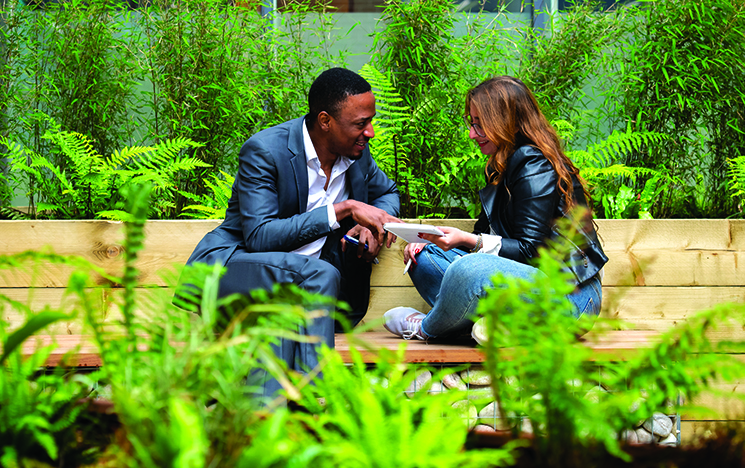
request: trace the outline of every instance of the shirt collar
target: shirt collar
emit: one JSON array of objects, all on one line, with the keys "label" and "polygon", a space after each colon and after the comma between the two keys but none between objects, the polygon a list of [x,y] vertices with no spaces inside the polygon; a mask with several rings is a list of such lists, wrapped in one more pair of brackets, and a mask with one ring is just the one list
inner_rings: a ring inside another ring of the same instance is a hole
[{"label": "shirt collar", "polygon": [[[308,131],[307,124],[307,119],[304,119],[302,128],[306,160],[308,165],[314,164],[318,168],[320,168],[320,161],[318,160],[318,156]],[[352,160],[345,156],[342,156],[336,161],[335,166],[343,171],[344,171],[352,164]],[[315,160],[315,163],[311,162]]]}]

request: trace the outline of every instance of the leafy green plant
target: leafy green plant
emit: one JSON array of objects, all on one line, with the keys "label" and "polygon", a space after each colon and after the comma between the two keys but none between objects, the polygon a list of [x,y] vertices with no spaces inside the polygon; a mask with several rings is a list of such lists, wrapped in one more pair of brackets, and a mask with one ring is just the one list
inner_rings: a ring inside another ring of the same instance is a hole
[{"label": "leafy green plant", "polygon": [[[329,350],[324,357],[324,377],[312,386],[303,386],[304,394],[301,403],[311,414],[301,418],[335,458],[334,466],[385,467],[470,466],[503,466],[512,461],[511,446],[501,450],[463,451],[469,423],[452,404],[465,398],[465,392],[454,391],[429,394],[431,383],[413,393],[409,388],[422,368],[402,364],[404,344],[397,355],[382,354],[372,369],[368,369],[357,350],[352,347],[353,364],[347,367],[337,352]],[[444,370],[434,376],[434,381],[448,370]],[[364,343],[364,336],[357,334],[360,343]],[[380,456],[382,447],[387,455]],[[349,338],[354,343],[355,335]]]},{"label": "leafy green plant", "polygon": [[[562,264],[550,251],[543,251],[537,265],[544,274],[534,282],[499,276],[494,279],[496,286],[479,305],[479,312],[486,317],[488,338],[484,347],[487,357],[486,367],[493,379],[492,384],[502,414],[511,419],[515,432],[528,418],[535,437],[533,446],[541,466],[587,466],[597,447],[603,447],[608,453],[627,460],[629,456],[621,449],[621,432],[657,412],[678,411],[679,397],[689,402],[715,379],[738,379],[744,374],[745,368],[735,357],[718,354],[724,352],[737,352],[744,343],[710,341],[708,332],[728,320],[740,321],[745,310],[741,305],[724,305],[702,313],[664,334],[654,347],[626,360],[589,362],[591,350],[576,339],[593,323],[585,318],[576,321],[572,314],[572,306],[565,297],[574,287],[562,271]],[[598,320],[592,333],[600,334],[609,326]]]},{"label": "leafy green plant", "polygon": [[[742,200],[745,199],[745,156],[741,156],[729,159],[729,163],[730,167],[729,172],[729,188],[733,197],[737,199],[742,203]],[[741,207],[740,211],[742,211]]]},{"label": "leafy green plant", "polygon": [[[8,38],[12,46],[9,57],[18,68],[8,72],[5,88],[16,91],[12,96],[4,95],[3,106],[11,113],[5,117],[9,121],[8,133],[3,132],[2,136],[9,136],[49,158],[51,163],[64,166],[64,162],[55,159],[49,151],[49,142],[40,137],[51,128],[50,122],[41,116],[50,116],[67,131],[84,133],[91,137],[91,143],[97,152],[108,155],[125,141],[132,143],[131,137],[136,130],[131,112],[138,77],[131,31],[126,28],[131,10],[118,2],[68,0],[60,3],[51,3],[43,8],[21,7],[11,2],[4,2],[2,8],[4,13],[14,19],[19,17],[20,24],[12,23]],[[12,34],[23,34],[23,40],[15,41]]]},{"label": "leafy green plant", "polygon": [[[586,121],[586,108],[592,108],[592,96],[587,94],[594,81],[603,81],[603,71],[615,66],[607,57],[607,45],[615,42],[628,32],[627,9],[621,7],[604,12],[599,1],[575,2],[564,11],[550,14],[548,31],[523,26],[524,35],[514,42],[522,57],[515,75],[522,79],[533,92],[549,120],[560,119],[570,120],[578,128],[592,123]],[[583,127],[584,131],[598,130]]]},{"label": "leafy green plant", "polygon": [[742,115],[745,106],[743,62],[739,59],[743,53],[745,29],[745,7],[742,3],[723,0],[648,1],[642,0],[628,18],[632,31],[618,43],[618,55],[611,83],[607,88],[605,108],[613,126],[626,127],[629,121],[635,129],[667,134],[673,137],[665,144],[630,153],[624,161],[627,165],[656,169],[665,166],[680,183],[672,190],[663,191],[655,210],[657,217],[682,216],[691,217],[726,216],[735,211],[734,202],[726,192],[727,158],[742,156],[744,144]]},{"label": "leafy green plant", "polygon": [[385,74],[388,85],[378,77],[379,89],[383,91],[382,101],[398,108],[408,108],[409,120],[395,123],[403,125],[395,133],[401,136],[396,140],[408,153],[403,165],[396,168],[403,176],[399,188],[403,194],[401,212],[403,217],[444,216],[461,200],[465,191],[467,199],[474,196],[473,186],[464,191],[463,180],[468,181],[467,171],[459,177],[458,172],[466,162],[473,157],[473,151],[464,135],[461,117],[463,97],[467,88],[475,84],[471,77],[457,74],[459,57],[454,34],[454,5],[443,1],[422,1],[406,2],[388,0],[379,22],[384,28],[375,36],[371,61],[371,66]]},{"label": "leafy green plant", "polygon": [[[102,447],[92,443],[93,437],[85,439],[97,430],[98,421],[87,410],[89,400],[83,400],[91,395],[93,386],[93,376],[67,375],[61,366],[50,374],[41,370],[55,346],[39,346],[27,357],[21,345],[53,322],[72,319],[71,315],[57,310],[47,309],[34,314],[21,304],[0,295],[0,309],[15,309],[27,314],[28,318],[19,328],[10,331],[5,320],[0,321],[0,339],[2,343],[2,354],[0,358],[0,465],[5,466],[25,466],[24,460],[32,459],[44,462],[92,463],[102,451]],[[5,266],[16,264],[17,260],[1,262]]]},{"label": "leafy green plant", "polygon": [[[652,132],[634,132],[630,128],[625,132],[615,132],[602,141],[590,146],[585,150],[568,150],[566,154],[580,170],[580,175],[589,183],[594,201],[604,209],[599,215],[606,218],[635,218],[652,219],[651,210],[661,192],[674,185],[676,181],[664,167],[657,170],[640,167],[632,167],[618,163],[625,155],[635,151],[639,151],[651,145],[661,145],[669,136]],[[567,121],[555,121],[558,132],[566,140],[572,140],[575,128]],[[638,178],[647,178],[640,192],[633,188]]]},{"label": "leafy green plant", "polygon": [[307,113],[307,93],[313,80],[325,69],[338,66],[345,67],[347,54],[344,47],[336,47],[337,43],[345,38],[346,34],[336,29],[336,18],[331,14],[335,9],[328,0],[310,2],[306,0],[287,0],[281,9],[273,13],[271,17],[273,27],[267,29],[263,41],[254,43],[249,51],[252,59],[247,80],[258,92],[264,106],[261,111],[263,128],[280,123]]},{"label": "leafy green plant", "polygon": [[[60,158],[64,163],[56,166],[43,156],[9,139],[0,137],[0,143],[6,147],[14,177],[27,177],[39,201],[29,207],[29,216],[33,218],[48,216],[71,219],[102,217],[120,219],[125,215],[121,209],[127,194],[125,190],[135,184],[152,181],[154,192],[159,195],[157,200],[150,208],[148,215],[159,217],[168,216],[175,208],[174,197],[176,193],[178,175],[206,165],[202,162],[182,155],[182,151],[201,145],[185,138],[168,140],[153,147],[137,147],[125,148],[107,157],[101,155],[94,148],[90,139],[81,134],[56,130],[48,132],[42,137],[56,145],[60,150]],[[34,201],[34,196],[29,196],[30,201]]]},{"label": "leafy green plant", "polygon": [[[214,171],[228,169],[231,173],[237,166],[237,156],[240,146],[250,134],[257,130],[263,105],[261,94],[246,80],[252,67],[250,50],[260,45],[265,47],[263,35],[266,22],[257,11],[257,3],[247,2],[241,7],[232,2],[183,0],[175,2],[156,0],[146,4],[137,24],[142,31],[143,53],[139,56],[140,64],[149,81],[148,90],[142,97],[142,121],[146,128],[147,137],[156,141],[185,137],[201,142],[202,146],[189,148],[189,156],[206,164],[196,170],[178,175],[176,185],[179,191],[201,195],[207,192],[205,181],[209,180],[210,166]],[[186,200],[178,194],[172,216],[179,214]]]},{"label": "leafy green plant", "polygon": [[221,171],[221,178],[216,175],[212,175],[212,181],[206,179],[205,184],[210,193],[199,196],[185,192],[180,192],[184,197],[195,203],[184,207],[181,216],[190,218],[213,219],[224,219],[228,205],[229,200],[232,194],[232,186],[235,180],[234,176]]}]

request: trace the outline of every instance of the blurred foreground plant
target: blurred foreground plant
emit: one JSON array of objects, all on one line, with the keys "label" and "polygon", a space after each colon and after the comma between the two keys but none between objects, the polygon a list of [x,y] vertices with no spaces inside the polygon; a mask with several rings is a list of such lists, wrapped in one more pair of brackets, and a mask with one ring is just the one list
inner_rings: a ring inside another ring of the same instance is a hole
[{"label": "blurred foreground plant", "polygon": [[304,386],[301,403],[308,411],[308,415],[300,417],[338,462],[332,466],[357,467],[426,467],[455,466],[464,467],[505,466],[514,462],[512,448],[520,443],[513,443],[503,449],[463,451],[470,424],[476,423],[463,415],[453,404],[466,398],[465,391],[431,392],[431,382],[437,381],[452,370],[445,369],[434,375],[430,383],[421,388],[412,389],[415,378],[426,368],[404,363],[404,343],[396,355],[381,351],[374,366],[368,368],[357,346],[364,346],[364,334],[349,335],[352,364],[346,365],[337,351],[328,351],[324,358],[324,377],[312,386]]},{"label": "blurred foreground plant", "polygon": [[[0,343],[2,347],[0,358],[0,465],[4,467],[24,466],[30,460],[62,466],[77,466],[95,461],[109,442],[99,416],[88,410],[94,391],[96,374],[86,375],[66,372],[65,364],[74,364],[73,355],[62,359],[62,364],[51,371],[45,370],[45,366],[55,346],[37,342],[31,353],[24,348],[24,344],[35,339],[36,334],[59,322],[71,320],[75,315],[47,306],[38,313],[25,304],[0,293],[0,309],[3,317],[0,321]],[[81,259],[69,259],[51,254],[28,252],[11,256],[0,256],[0,271],[12,274],[32,269],[34,264],[65,264],[85,268],[88,263]],[[5,317],[26,317],[21,325],[13,330]]]},{"label": "blurred foreground plant", "polygon": [[[724,305],[702,312],[664,334],[648,349],[613,360],[593,360],[593,351],[578,339],[594,322],[589,318],[574,319],[573,306],[565,297],[576,287],[564,270],[562,258],[554,250],[543,249],[536,266],[544,273],[531,282],[498,275],[494,278],[496,286],[479,305],[479,313],[485,316],[488,338],[483,349],[487,356],[486,367],[492,378],[492,386],[502,415],[509,419],[516,434],[528,420],[534,434],[534,445],[540,466],[591,466],[595,448],[602,447],[610,454],[628,460],[629,456],[621,449],[623,431],[648,418],[655,412],[669,413],[678,411],[680,399],[690,401],[716,379],[731,381],[745,375],[745,366],[727,352],[742,352],[745,342],[712,342],[706,333],[730,319],[739,324],[745,317],[745,305]],[[609,325],[601,320],[594,323],[593,335],[601,335]],[[566,246],[552,245],[558,251],[566,251]]]}]

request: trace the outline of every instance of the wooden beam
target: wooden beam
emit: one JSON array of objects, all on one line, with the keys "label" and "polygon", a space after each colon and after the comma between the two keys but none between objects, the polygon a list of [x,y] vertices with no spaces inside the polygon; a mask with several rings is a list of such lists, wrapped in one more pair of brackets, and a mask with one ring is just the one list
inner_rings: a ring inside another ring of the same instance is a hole
[{"label": "wooden beam", "polygon": [[[676,286],[717,285],[745,286],[745,274],[742,270],[742,253],[745,249],[745,220],[597,220],[606,251],[611,260],[605,269],[604,285],[653,285]],[[122,272],[123,238],[122,224],[105,221],[0,221],[0,229],[4,234],[0,240],[0,254],[8,255],[49,245],[60,255],[80,255],[115,276]],[[140,281],[145,284],[168,285],[159,276],[159,271],[181,267],[203,235],[220,223],[212,220],[186,221],[151,221],[146,224],[146,243],[138,264],[142,270]],[[65,287],[70,268],[44,264],[34,271],[17,270],[10,273],[0,270],[0,287],[26,287],[32,285],[47,287]],[[403,275],[402,248],[404,244],[400,239],[393,249],[384,249],[380,256],[381,264],[374,268],[372,280],[374,286],[412,286],[408,277]],[[473,220],[436,220],[427,223],[459,226],[470,231]]]}]

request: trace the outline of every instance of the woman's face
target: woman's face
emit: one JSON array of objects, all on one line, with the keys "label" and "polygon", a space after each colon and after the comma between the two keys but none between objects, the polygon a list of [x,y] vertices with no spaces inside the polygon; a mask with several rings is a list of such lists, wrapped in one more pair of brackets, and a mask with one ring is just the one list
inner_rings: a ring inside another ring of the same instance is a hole
[{"label": "woman's face", "polygon": [[482,153],[486,155],[490,155],[495,154],[497,149],[495,144],[488,140],[484,133],[478,113],[473,104],[470,108],[471,125],[469,128],[469,138],[473,139],[478,145]]}]

